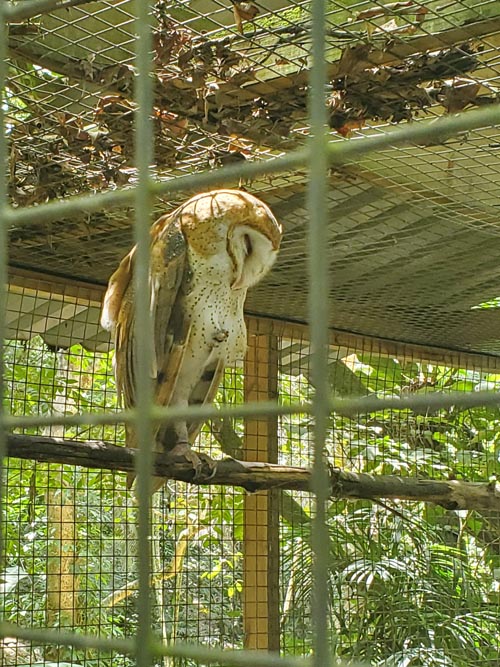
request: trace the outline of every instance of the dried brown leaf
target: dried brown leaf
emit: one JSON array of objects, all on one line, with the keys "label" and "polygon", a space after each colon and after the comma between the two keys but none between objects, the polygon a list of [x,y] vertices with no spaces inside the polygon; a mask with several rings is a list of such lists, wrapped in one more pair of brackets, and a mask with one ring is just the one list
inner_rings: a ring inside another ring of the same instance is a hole
[{"label": "dried brown leaf", "polygon": [[360,20],[364,20],[392,14],[395,13],[402,13],[401,11],[409,8],[413,8],[414,4],[413,0],[409,0],[404,2],[398,2],[388,3],[388,4],[359,12],[356,18]]},{"label": "dried brown leaf", "polygon": [[397,31],[399,28],[398,24],[394,18],[393,18],[379,26],[375,27],[373,31],[374,33],[380,32],[389,33]]},{"label": "dried brown leaf", "polygon": [[240,62],[243,55],[236,51],[232,51],[229,47],[227,43],[216,43],[215,48],[215,57],[218,62],[218,74],[222,76],[232,67],[236,67]]},{"label": "dried brown leaf", "polygon": [[213,159],[215,164],[220,166],[224,166],[241,163],[247,159],[244,154],[240,151],[222,150],[213,151]]},{"label": "dried brown leaf", "polygon": [[415,14],[415,22],[418,23],[422,23],[424,20],[429,11],[428,7],[421,6],[416,9]]},{"label": "dried brown leaf", "polygon": [[250,22],[254,20],[257,15],[259,14],[259,10],[257,6],[251,2],[240,2],[233,0],[233,13],[235,20],[236,26],[239,32],[243,35],[243,22],[248,21]]},{"label": "dried brown leaf", "polygon": [[177,63],[179,67],[182,71],[186,69],[190,61],[194,56],[194,51],[193,49],[189,49],[179,54]]},{"label": "dried brown leaf", "polygon": [[187,132],[189,122],[187,118],[182,118],[173,113],[156,109],[155,114],[159,119],[163,127],[173,135],[177,137],[183,137]]},{"label": "dried brown leaf", "polygon": [[227,82],[239,87],[240,86],[249,81],[256,80],[255,71],[250,68],[249,69],[238,72],[231,76],[232,77],[227,78]]},{"label": "dried brown leaf", "polygon": [[182,50],[190,47],[194,36],[190,30],[177,24],[173,21],[169,20],[164,20],[160,29],[156,31],[153,38],[154,42],[154,50],[156,55],[156,59],[159,63],[168,64],[173,58],[177,57]]},{"label": "dried brown leaf", "polygon": [[372,48],[370,44],[365,43],[361,43],[353,46],[349,46],[345,48],[338,64],[337,77],[352,76],[365,69],[368,56]]},{"label": "dried brown leaf", "polygon": [[481,84],[469,79],[456,79],[450,83],[446,83],[443,87],[442,92],[444,95],[443,104],[448,113],[456,113],[464,109],[469,105],[474,103],[481,88]]}]

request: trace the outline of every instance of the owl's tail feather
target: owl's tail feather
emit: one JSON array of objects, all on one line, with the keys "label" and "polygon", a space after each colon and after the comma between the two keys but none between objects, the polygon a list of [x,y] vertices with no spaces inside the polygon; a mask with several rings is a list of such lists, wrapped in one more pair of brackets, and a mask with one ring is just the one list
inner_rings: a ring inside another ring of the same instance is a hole
[{"label": "owl's tail feather", "polygon": [[167,481],[165,477],[153,477],[152,479],[151,492],[153,494],[157,492],[166,482]]},{"label": "owl's tail feather", "polygon": [[[134,427],[127,423],[126,428],[126,446],[130,448],[137,448],[137,440]],[[166,478],[156,476],[152,478],[151,489],[151,493],[154,493],[160,489],[166,482]],[[132,490],[136,476],[135,472],[128,472],[126,479],[127,490]]]}]

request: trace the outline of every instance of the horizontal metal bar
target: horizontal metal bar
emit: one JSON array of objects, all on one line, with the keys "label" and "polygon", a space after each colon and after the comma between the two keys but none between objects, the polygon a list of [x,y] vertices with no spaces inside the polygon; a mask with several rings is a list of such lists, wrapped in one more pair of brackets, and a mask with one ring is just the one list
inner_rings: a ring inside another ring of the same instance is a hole
[{"label": "horizontal metal bar", "polygon": [[[275,654],[262,651],[224,650],[189,644],[176,643],[168,646],[154,641],[151,646],[151,653],[157,656],[169,656],[193,660],[201,664],[211,664],[226,665],[230,667],[310,667],[311,663],[310,659],[288,657],[282,658]],[[0,636],[14,637],[41,644],[61,645],[84,649],[89,649],[133,655],[136,653],[136,644],[133,640],[123,639],[110,639],[87,635],[41,629],[23,628],[12,623],[2,622],[0,626]],[[340,667],[346,663],[333,661],[329,667]],[[350,662],[350,667],[368,667],[364,664]]]},{"label": "horizontal metal bar", "polygon": [[[469,111],[456,116],[448,116],[428,121],[421,121],[392,130],[386,130],[378,135],[330,142],[328,148],[328,159],[331,166],[339,165],[369,153],[405,144],[416,144],[443,140],[461,132],[500,124],[500,105],[493,105],[481,109]],[[207,172],[186,175],[155,183],[151,187],[151,193],[158,196],[216,185],[224,180],[276,173],[304,166],[309,160],[309,148],[303,148],[288,154],[270,160],[231,165]],[[5,213],[6,222],[10,225],[32,224],[58,219],[84,212],[90,213],[107,208],[132,205],[135,188],[131,188],[75,197],[42,205],[16,209],[10,208]]]},{"label": "horizontal metal bar", "polygon": [[[242,405],[226,406],[219,408],[213,405],[195,406],[184,408],[171,407],[163,408],[154,405],[150,417],[156,421],[171,421],[189,418],[205,420],[214,417],[227,417],[240,418],[255,416],[284,415],[288,414],[309,413],[311,409],[311,404],[302,404],[280,405],[268,402],[255,402]],[[20,416],[6,415],[3,423],[7,429],[23,428],[34,426],[65,425],[101,425],[108,424],[131,423],[138,418],[135,409],[113,413],[81,413],[69,415]]]},{"label": "horizontal metal bar", "polygon": [[[330,399],[330,410],[345,416],[351,416],[387,410],[432,410],[456,407],[469,408],[483,406],[500,406],[500,393],[488,391],[466,393],[456,392],[451,393],[379,398],[375,396],[347,399]],[[150,416],[154,421],[161,422],[181,420],[187,418],[204,420],[214,417],[244,418],[254,416],[305,414],[312,414],[312,403],[297,403],[283,406],[273,402],[256,402],[239,405],[218,407],[213,405],[199,406],[192,406],[184,408],[153,406]],[[126,423],[131,423],[137,418],[136,411],[129,410],[113,413],[83,413],[68,415],[26,416],[5,415],[0,424],[9,429],[54,425],[96,425]]]},{"label": "horizontal metal bar", "polygon": [[435,394],[398,397],[388,397],[380,398],[373,396],[349,399],[333,399],[330,404],[331,410],[347,416],[352,416],[390,409],[395,410],[426,410],[445,409],[455,406],[465,408],[484,406],[495,406],[500,405],[500,393],[488,391],[470,393],[458,392],[451,392],[447,394]]},{"label": "horizontal metal bar", "polygon": [[[270,160],[231,165],[205,172],[175,177],[166,181],[158,181],[151,184],[150,189],[152,195],[159,196],[166,194],[175,194],[183,191],[203,188],[216,185],[223,181],[233,180],[239,177],[251,177],[266,174],[276,173],[300,167],[307,163],[308,149],[302,149]],[[31,224],[65,218],[83,212],[90,213],[109,208],[114,208],[122,206],[132,206],[135,195],[135,187],[88,195],[74,197],[41,205],[9,210],[5,217],[9,225]]]}]

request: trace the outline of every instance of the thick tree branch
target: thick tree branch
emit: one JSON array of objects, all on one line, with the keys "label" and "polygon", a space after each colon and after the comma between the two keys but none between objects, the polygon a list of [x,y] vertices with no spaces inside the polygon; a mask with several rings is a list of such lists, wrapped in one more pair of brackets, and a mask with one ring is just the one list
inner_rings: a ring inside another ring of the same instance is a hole
[{"label": "thick tree branch", "polygon": [[[441,481],[383,475],[379,476],[331,469],[331,498],[366,499],[398,499],[436,503],[448,509],[500,510],[500,485],[495,482],[483,483],[473,483],[454,480]],[[45,462],[71,464],[87,467],[128,472],[134,470],[137,451],[99,441],[81,442],[41,436],[7,435],[8,456]],[[210,479],[197,482],[201,484],[239,486],[251,491],[275,488],[294,490],[311,490],[311,470],[302,468],[255,462],[244,462],[233,459],[218,460],[215,473]],[[154,474],[192,483],[193,470],[189,463],[171,463],[158,453],[154,460]]]}]

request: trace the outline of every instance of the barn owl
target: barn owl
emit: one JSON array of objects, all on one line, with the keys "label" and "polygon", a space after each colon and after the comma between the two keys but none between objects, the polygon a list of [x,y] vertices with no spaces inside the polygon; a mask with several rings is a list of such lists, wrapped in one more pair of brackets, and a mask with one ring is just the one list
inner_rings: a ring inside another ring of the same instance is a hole
[{"label": "barn owl", "polygon": [[[277,256],[281,240],[282,228],[268,207],[254,196],[239,190],[218,190],[194,196],[174,211],[159,218],[151,228],[150,265],[150,303],[154,332],[154,366],[151,372],[154,400],[157,405],[182,407],[212,402],[218,388],[224,368],[243,358],[246,348],[246,331],[243,309],[248,288],[254,286],[271,268]],[[111,277],[104,299],[101,323],[114,336],[115,352],[114,367],[118,394],[125,409],[135,405],[134,365],[136,361],[134,343],[134,306],[135,290],[133,278],[135,251],[134,247]],[[190,460],[194,469],[194,477],[202,477],[202,469],[214,465],[207,456],[203,462],[190,446],[202,425],[195,419],[155,427],[155,449],[168,453],[175,460]],[[137,447],[134,425],[127,425],[126,436],[127,446]],[[154,492],[163,485],[165,478],[154,478],[153,485]],[[128,479],[130,487],[134,475]]]}]

